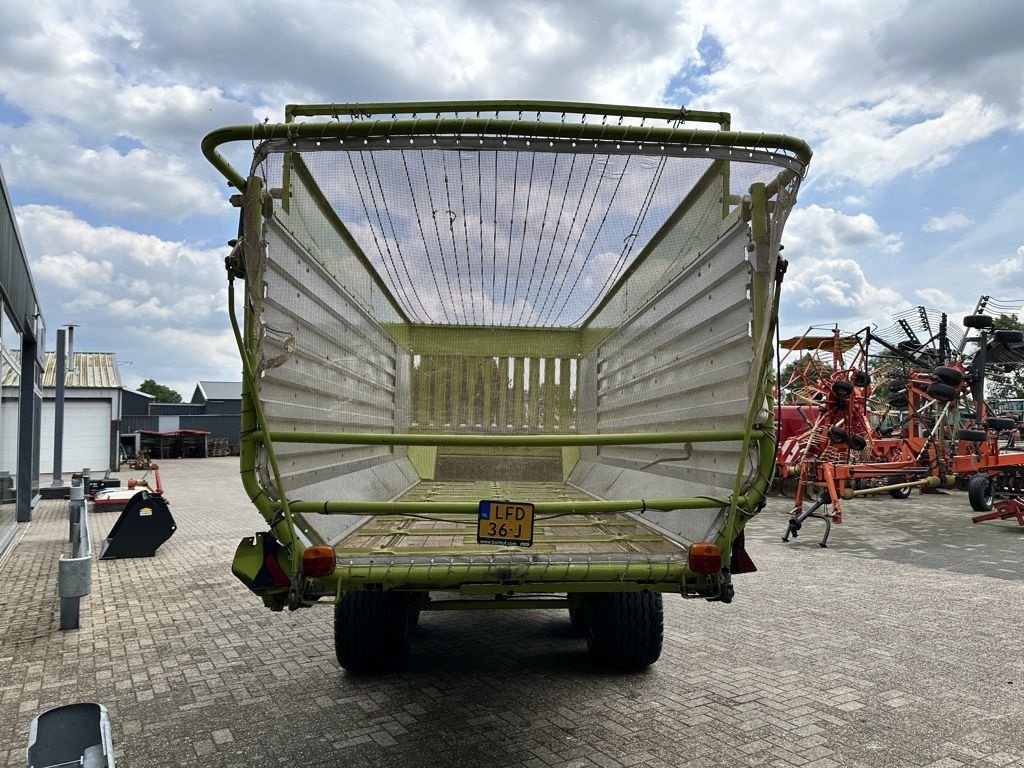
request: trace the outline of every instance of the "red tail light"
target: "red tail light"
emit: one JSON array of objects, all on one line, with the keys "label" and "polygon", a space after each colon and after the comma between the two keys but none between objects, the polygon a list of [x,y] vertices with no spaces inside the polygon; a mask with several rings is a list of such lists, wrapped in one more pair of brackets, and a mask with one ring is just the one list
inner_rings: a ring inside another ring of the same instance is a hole
[{"label": "red tail light", "polygon": [[336,565],[335,552],[332,546],[324,545],[317,545],[306,548],[303,553],[303,572],[306,577],[315,578],[327,576],[333,573]]},{"label": "red tail light", "polygon": [[688,559],[691,570],[701,574],[715,574],[722,570],[722,560],[720,548],[714,544],[701,542],[692,544],[689,549]]}]

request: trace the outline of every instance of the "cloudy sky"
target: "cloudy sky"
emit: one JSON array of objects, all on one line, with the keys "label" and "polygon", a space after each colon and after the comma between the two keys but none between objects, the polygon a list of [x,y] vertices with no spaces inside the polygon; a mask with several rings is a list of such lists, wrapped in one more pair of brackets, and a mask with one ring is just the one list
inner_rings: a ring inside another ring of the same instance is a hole
[{"label": "cloudy sky", "polygon": [[961,316],[984,293],[1006,299],[1024,298],[1024,5],[1017,0],[872,0],[786,3],[594,0],[515,2],[472,0],[341,2],[242,0],[231,3],[16,0],[6,3],[0,30],[0,158],[48,324],[51,349],[56,327],[75,322],[79,349],[117,352],[126,386],[151,377],[189,396],[197,379],[239,379],[239,364],[228,329],[222,260],[238,223],[222,178],[200,156],[201,136],[221,125],[281,120],[286,103],[487,98],[572,100],[726,110],[737,129],[790,133],[808,141],[816,154],[784,240],[790,264],[783,304],[784,330],[796,332],[816,323],[839,323],[845,330],[889,322],[890,313],[922,303]]}]

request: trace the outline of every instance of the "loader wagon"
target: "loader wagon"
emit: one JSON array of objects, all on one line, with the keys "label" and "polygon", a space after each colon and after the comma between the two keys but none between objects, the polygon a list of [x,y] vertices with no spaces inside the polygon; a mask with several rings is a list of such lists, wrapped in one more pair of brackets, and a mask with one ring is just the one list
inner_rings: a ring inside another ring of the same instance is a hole
[{"label": "loader wagon", "polygon": [[[784,263],[779,257],[781,232],[811,154],[804,142],[785,135],[732,131],[727,113],[555,102],[475,102],[288,106],[284,123],[225,127],[206,136],[202,151],[236,190],[231,199],[241,210],[238,236],[227,259],[229,309],[243,365],[241,472],[245,489],[270,527],[238,545],[233,572],[273,610],[332,603],[338,663],[354,673],[393,669],[406,653],[421,610],[566,608],[598,663],[625,669],[645,668],[662,652],[662,593],[731,602],[734,574],[755,570],[743,547],[743,527],[760,509],[775,465],[771,349]],[[254,154],[247,175],[228,162],[243,149]]]}]

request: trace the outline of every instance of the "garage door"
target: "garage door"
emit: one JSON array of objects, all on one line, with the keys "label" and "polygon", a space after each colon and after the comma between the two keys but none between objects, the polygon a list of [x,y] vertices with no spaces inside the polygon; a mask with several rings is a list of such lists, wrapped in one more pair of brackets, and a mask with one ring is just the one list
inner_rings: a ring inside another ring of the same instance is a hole
[{"label": "garage door", "polygon": [[[109,468],[109,460],[111,441],[111,401],[76,400],[68,399],[65,403],[62,461],[62,472],[67,475],[87,467],[94,471],[105,471]],[[41,438],[40,472],[53,473],[54,402],[43,402]]]}]

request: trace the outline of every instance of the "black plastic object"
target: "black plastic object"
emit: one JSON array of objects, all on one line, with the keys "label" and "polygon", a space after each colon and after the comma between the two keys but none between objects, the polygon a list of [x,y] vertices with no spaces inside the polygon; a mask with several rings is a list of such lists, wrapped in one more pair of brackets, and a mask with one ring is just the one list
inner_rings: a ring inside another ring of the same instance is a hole
[{"label": "black plastic object", "polygon": [[[106,477],[94,479],[90,477],[87,492],[90,497],[97,491],[109,488],[121,488],[121,483],[120,479]],[[73,473],[72,480],[82,480],[84,476],[82,473]]]},{"label": "black plastic object", "polygon": [[837,426],[832,426],[828,432],[828,436],[831,442],[835,444],[846,444],[849,440],[849,433],[844,429]]},{"label": "black plastic object", "polygon": [[844,398],[853,393],[853,386],[850,382],[839,380],[832,383],[831,388],[832,392],[839,398]]},{"label": "black plastic object", "polygon": [[940,382],[955,387],[961,384],[964,377],[962,372],[953,368],[945,366],[940,366],[934,369],[932,375]]},{"label": "black plastic object", "polygon": [[987,429],[999,431],[1008,430],[1016,428],[1017,424],[1015,420],[1011,418],[995,417],[991,417],[986,420],[986,425]]},{"label": "black plastic object", "polygon": [[957,392],[955,388],[946,384],[940,382],[936,382],[928,386],[926,390],[927,395],[938,402],[949,402],[955,400],[957,396]]},{"label": "black plastic object", "polygon": [[969,328],[981,329],[992,328],[994,324],[994,318],[987,315],[970,315],[965,317],[963,323],[964,327]]},{"label": "black plastic object", "polygon": [[114,762],[110,723],[107,710],[103,705],[92,703],[77,703],[54,708],[39,715],[31,722],[28,751],[28,764],[37,768],[51,768],[57,766],[83,766],[87,768],[113,768]]},{"label": "black plastic object", "polygon": [[171,537],[177,528],[166,502],[161,495],[140,490],[128,503],[110,531],[108,538],[104,540],[100,556],[100,560],[139,557],[153,557],[159,547]]},{"label": "black plastic object", "polygon": [[1019,343],[1024,341],[1024,334],[1020,330],[1010,329],[1001,329],[994,332],[993,337],[996,342],[1005,343]]}]

